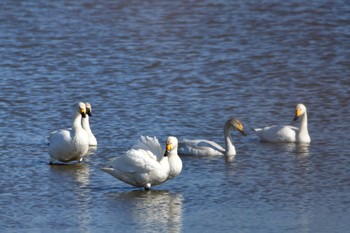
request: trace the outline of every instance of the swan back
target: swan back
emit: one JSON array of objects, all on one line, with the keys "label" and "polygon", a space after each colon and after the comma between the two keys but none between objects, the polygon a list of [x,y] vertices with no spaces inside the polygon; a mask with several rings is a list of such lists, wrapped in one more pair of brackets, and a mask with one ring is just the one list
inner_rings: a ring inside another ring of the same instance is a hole
[{"label": "swan back", "polygon": [[179,146],[178,153],[182,155],[206,156],[217,156],[224,155],[225,151],[225,149],[220,145],[215,142],[207,140],[197,139],[199,140],[190,140],[186,139],[180,142],[179,141]]},{"label": "swan back", "polygon": [[296,138],[296,134],[299,132],[298,128],[291,126],[283,126],[275,125],[273,126],[269,126],[267,127],[254,129],[255,132],[262,142],[294,142]]},{"label": "swan back", "polygon": [[141,135],[136,145],[133,146],[132,149],[140,149],[146,152],[151,156],[155,156],[155,158],[153,159],[160,161],[164,156],[164,150],[162,149],[160,144],[157,138],[156,137],[144,136]]}]

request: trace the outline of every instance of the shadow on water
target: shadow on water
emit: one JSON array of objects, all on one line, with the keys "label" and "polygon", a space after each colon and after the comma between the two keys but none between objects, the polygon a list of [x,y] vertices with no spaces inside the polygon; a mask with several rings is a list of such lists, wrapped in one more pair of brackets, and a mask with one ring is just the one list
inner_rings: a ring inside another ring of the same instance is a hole
[{"label": "shadow on water", "polygon": [[149,191],[137,190],[123,193],[108,193],[108,196],[120,204],[126,207],[124,210],[125,214],[130,215],[134,221],[145,229],[154,230],[162,229],[163,232],[181,232],[182,230],[183,195],[180,193],[173,193],[166,190],[151,190]]}]

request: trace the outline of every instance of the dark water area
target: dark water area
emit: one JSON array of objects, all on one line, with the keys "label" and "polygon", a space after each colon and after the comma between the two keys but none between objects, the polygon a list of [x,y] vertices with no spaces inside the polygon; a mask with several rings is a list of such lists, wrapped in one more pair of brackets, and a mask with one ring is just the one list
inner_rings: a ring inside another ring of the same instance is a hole
[{"label": "dark water area", "polygon": [[[0,232],[275,232],[347,232],[350,226],[350,156],[349,152],[350,78],[350,3],[344,0],[328,1],[275,1],[271,0],[255,1],[113,1],[109,0],[45,1],[15,1],[5,0],[0,3],[0,211]],[[231,161],[222,157],[206,158],[182,157],[184,168],[179,176],[146,192],[122,183],[99,169],[109,160],[120,155],[132,146],[140,135],[157,136],[163,146],[167,136],[173,135],[181,139],[208,139],[223,145],[223,125],[231,115],[242,121],[249,134],[246,138],[233,131],[237,155]],[[49,156],[45,138],[51,131],[72,126],[73,105],[78,101],[91,102],[94,116],[90,120],[91,127],[98,141],[98,147],[80,164],[48,166]],[[261,143],[249,129],[274,124],[293,124],[294,108],[299,103],[304,103],[308,110],[309,130],[312,141],[310,145]]]}]

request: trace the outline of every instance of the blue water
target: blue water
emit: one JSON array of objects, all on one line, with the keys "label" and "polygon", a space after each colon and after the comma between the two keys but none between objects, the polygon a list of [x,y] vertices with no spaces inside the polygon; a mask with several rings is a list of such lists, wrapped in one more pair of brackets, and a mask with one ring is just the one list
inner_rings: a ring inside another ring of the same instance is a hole
[{"label": "blue water", "polygon": [[[344,0],[330,1],[209,1],[95,1],[89,0],[63,1],[3,0],[0,4],[0,177],[0,232],[280,232],[347,232],[350,226],[350,158],[348,140],[350,105],[350,3]],[[157,136],[163,146],[168,135],[173,135],[181,139],[208,139],[223,145],[223,125],[230,116],[238,117],[247,129],[274,124],[292,124],[295,105],[301,102],[308,107],[309,130],[312,142],[309,146],[261,143],[252,132],[246,137],[233,133],[237,154],[232,161],[223,157],[207,158],[182,157],[184,168],[179,176],[147,192],[132,187],[99,170],[109,159],[120,155],[132,146],[140,135]],[[51,131],[72,126],[73,105],[78,101],[91,102],[94,114],[90,123],[99,145],[81,164],[48,166],[49,156],[45,138]]]}]

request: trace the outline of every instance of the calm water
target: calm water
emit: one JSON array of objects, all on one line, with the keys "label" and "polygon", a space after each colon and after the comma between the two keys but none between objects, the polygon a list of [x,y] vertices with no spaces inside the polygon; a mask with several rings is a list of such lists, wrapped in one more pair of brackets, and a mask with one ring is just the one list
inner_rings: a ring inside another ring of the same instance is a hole
[{"label": "calm water", "polygon": [[[28,0],[20,1],[4,0],[0,2],[0,157],[0,232],[280,232],[348,232],[350,225],[350,157],[349,151],[350,103],[350,4],[347,0],[325,1],[276,1],[272,0],[252,1],[129,1],[95,0],[60,1]],[[223,144],[223,124],[231,116],[239,117],[247,129],[273,124],[289,124],[294,116],[294,106],[301,101],[308,107],[310,134],[313,142],[308,146],[260,143],[252,133],[246,138],[234,132],[237,155],[234,159],[182,157],[184,167],[181,175],[147,193],[122,183],[100,170],[107,160],[119,155],[132,146],[140,135],[156,135],[163,145],[168,134],[190,139],[203,138]],[[45,137],[50,131],[71,126],[73,104],[79,101],[88,101],[93,105],[92,129],[98,139],[99,147],[80,164],[48,166],[49,158]]]}]

